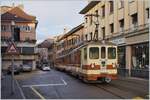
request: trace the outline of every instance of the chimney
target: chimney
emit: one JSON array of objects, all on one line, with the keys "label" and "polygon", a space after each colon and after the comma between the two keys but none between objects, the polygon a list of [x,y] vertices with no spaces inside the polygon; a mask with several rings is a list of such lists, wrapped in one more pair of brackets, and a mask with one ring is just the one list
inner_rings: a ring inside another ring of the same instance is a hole
[{"label": "chimney", "polygon": [[15,6],[15,3],[12,3],[12,8],[16,7]]},{"label": "chimney", "polygon": [[66,34],[67,32],[67,28],[65,26],[63,34]]}]

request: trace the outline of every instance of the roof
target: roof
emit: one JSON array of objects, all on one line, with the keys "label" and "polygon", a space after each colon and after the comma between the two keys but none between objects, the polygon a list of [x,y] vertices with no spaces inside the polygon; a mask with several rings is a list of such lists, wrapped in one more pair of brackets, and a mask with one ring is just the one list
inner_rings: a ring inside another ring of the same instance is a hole
[{"label": "roof", "polygon": [[85,26],[83,24],[82,22],[81,24],[77,26],[72,29],[67,33],[62,36],[58,41],[59,41],[71,35]]},{"label": "roof", "polygon": [[91,1],[88,5],[79,12],[81,14],[85,14],[87,12],[101,1]]},{"label": "roof", "polygon": [[22,9],[18,7],[16,7],[12,8],[11,10],[9,10],[1,15],[2,19],[0,20],[9,20],[22,21],[36,21],[36,17],[34,16],[32,16],[23,11]]},{"label": "roof", "polygon": [[41,43],[36,46],[39,48],[50,48],[48,47],[52,46],[53,42],[54,44],[54,39],[47,39],[45,40]]},{"label": "roof", "polygon": [[21,21],[31,21],[33,20],[23,18],[15,15],[16,14],[14,14],[7,12],[1,15],[1,19],[2,21],[7,20],[8,22],[8,20]]}]

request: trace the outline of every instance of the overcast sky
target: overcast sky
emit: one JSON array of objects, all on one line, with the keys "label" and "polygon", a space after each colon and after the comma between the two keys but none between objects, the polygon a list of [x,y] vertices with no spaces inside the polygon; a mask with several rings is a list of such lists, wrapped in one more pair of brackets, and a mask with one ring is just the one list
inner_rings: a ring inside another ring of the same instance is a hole
[{"label": "overcast sky", "polygon": [[63,33],[64,26],[65,27],[69,30],[74,27],[78,25],[84,21],[83,16],[84,15],[80,15],[79,12],[81,10],[86,6],[88,2],[85,0],[33,0],[35,1],[29,0],[3,0],[2,2],[1,0],[1,5],[5,5],[10,6],[14,3],[15,5],[22,4],[24,5],[24,10],[29,14],[36,16],[38,21],[39,22],[36,30],[37,34],[37,41],[40,42],[46,39],[47,38],[51,37],[55,35]]}]

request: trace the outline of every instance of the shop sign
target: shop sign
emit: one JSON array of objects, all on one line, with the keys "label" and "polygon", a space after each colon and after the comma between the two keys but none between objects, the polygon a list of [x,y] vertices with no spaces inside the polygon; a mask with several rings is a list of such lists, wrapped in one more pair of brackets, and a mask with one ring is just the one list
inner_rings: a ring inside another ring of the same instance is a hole
[{"label": "shop sign", "polygon": [[125,43],[125,38],[117,38],[119,39],[115,39],[111,41],[113,43],[118,45],[121,44]]}]

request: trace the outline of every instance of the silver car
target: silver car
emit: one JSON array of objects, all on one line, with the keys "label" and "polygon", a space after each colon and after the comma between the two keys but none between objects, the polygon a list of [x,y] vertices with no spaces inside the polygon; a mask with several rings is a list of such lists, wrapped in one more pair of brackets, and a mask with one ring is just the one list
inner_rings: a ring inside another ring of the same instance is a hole
[{"label": "silver car", "polygon": [[42,70],[45,71],[50,71],[51,70],[49,65],[45,64],[42,66]]},{"label": "silver car", "polygon": [[22,66],[22,71],[32,71],[32,67],[30,65],[24,64]]}]

